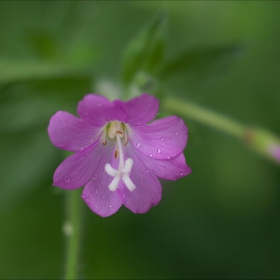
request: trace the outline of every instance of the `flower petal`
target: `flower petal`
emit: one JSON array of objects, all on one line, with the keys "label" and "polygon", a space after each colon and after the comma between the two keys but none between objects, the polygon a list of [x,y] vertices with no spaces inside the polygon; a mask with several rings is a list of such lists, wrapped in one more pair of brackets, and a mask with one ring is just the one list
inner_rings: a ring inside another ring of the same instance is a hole
[{"label": "flower petal", "polygon": [[[97,173],[100,163],[105,162],[109,162],[110,158],[113,153],[113,146],[107,145],[103,147],[99,140],[86,149],[74,154],[67,158],[59,165],[54,174],[53,181],[53,185],[58,186],[58,187],[71,190],[83,186],[91,179],[101,175]],[[104,171],[104,167],[103,165],[103,173]]]},{"label": "flower petal", "polygon": [[167,180],[176,180],[188,175],[192,172],[191,168],[186,164],[185,157],[183,153],[178,156],[174,158],[161,160],[162,159],[156,159],[148,157],[145,156],[139,153],[138,155],[145,164],[146,168],[152,173],[158,177]]},{"label": "flower petal", "polygon": [[98,126],[102,126],[111,121],[116,120],[127,122],[127,115],[123,108],[117,103],[112,103],[105,97],[94,94],[88,94],[79,102],[78,106],[77,111],[79,115],[82,119],[86,120],[92,124]]},{"label": "flower petal", "polygon": [[123,204],[134,213],[144,213],[148,211],[151,207],[159,203],[161,199],[162,193],[162,188],[160,183],[157,177],[151,172],[147,172],[144,162],[138,157],[133,148],[129,149],[128,147],[127,151],[127,155],[134,160],[134,163],[130,174],[130,178],[133,183],[136,187],[132,192],[127,188],[122,180],[120,181],[119,186],[119,191],[123,199]]},{"label": "flower petal", "polygon": [[115,168],[119,167],[118,166],[118,161],[112,156],[111,160],[109,156],[100,161],[94,174],[99,174],[89,181],[83,190],[82,197],[91,210],[102,217],[106,217],[111,215],[118,211],[122,204],[122,200],[120,199],[120,195],[118,190],[114,191],[109,190],[109,184],[112,182],[113,178],[106,173],[104,169],[106,164],[109,163]]},{"label": "flower petal", "polygon": [[119,100],[114,101],[115,104],[120,104],[124,109],[128,115],[129,116],[128,123],[134,125],[146,124],[147,123],[151,121],[155,118],[159,108],[159,101],[153,96],[146,94],[142,94],[142,95],[126,102],[121,102],[121,104]]},{"label": "flower petal", "polygon": [[156,120],[152,123],[144,126],[131,126],[131,134],[130,139],[135,149],[139,152],[143,154],[152,158],[161,159],[170,159],[177,156],[182,153],[186,145],[188,136],[187,134],[188,130],[181,118],[175,116],[171,116],[165,118]]},{"label": "flower petal", "polygon": [[101,127],[92,126],[86,123],[77,117],[67,112],[59,111],[51,117],[48,129],[49,136],[53,144],[57,147],[61,149],[70,151],[75,152],[80,151],[86,148],[91,145],[97,140],[100,135],[101,131]]}]

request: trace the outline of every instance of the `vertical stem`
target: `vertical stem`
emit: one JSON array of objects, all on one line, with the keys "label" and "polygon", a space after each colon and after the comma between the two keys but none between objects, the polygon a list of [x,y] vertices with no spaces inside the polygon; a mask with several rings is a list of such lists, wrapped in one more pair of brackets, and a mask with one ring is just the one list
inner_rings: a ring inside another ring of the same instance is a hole
[{"label": "vertical stem", "polygon": [[66,191],[66,220],[63,226],[63,230],[66,237],[66,254],[65,275],[65,279],[78,279],[78,271],[80,250],[82,231],[82,223],[83,225],[82,216],[82,200],[80,196],[80,190]]}]

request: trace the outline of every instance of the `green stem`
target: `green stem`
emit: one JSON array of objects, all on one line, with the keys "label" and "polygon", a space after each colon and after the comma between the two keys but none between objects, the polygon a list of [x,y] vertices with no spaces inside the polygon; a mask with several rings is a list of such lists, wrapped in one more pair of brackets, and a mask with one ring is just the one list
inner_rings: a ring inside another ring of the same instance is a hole
[{"label": "green stem", "polygon": [[246,127],[220,114],[214,112],[208,109],[201,107],[190,102],[183,101],[183,100],[172,97],[168,97],[163,100],[163,106],[166,110],[174,112],[184,117],[188,117],[194,119],[194,120],[229,134],[238,138],[243,139],[246,131]]},{"label": "green stem", "polygon": [[77,279],[78,275],[79,256],[82,231],[82,223],[83,225],[82,216],[82,200],[80,196],[80,190],[74,190],[66,192],[66,212],[67,218],[64,224],[64,233],[66,237],[66,247],[67,245],[66,254],[65,279]]}]

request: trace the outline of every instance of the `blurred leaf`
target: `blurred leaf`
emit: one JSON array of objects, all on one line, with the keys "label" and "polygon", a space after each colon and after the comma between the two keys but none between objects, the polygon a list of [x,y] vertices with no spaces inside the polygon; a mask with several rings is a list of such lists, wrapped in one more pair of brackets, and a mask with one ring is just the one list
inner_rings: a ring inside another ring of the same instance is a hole
[{"label": "blurred leaf", "polygon": [[25,80],[54,78],[57,77],[73,75],[81,76],[85,73],[89,73],[89,69],[87,65],[83,65],[68,63],[57,62],[45,61],[33,61],[25,60],[19,61],[0,58],[0,85],[5,83],[16,82]]},{"label": "blurred leaf", "polygon": [[38,53],[41,57],[47,58],[51,58],[56,56],[57,54],[57,43],[54,37],[54,34],[50,34],[45,32],[41,30],[37,31],[31,31],[27,33],[26,38],[28,42],[28,43],[34,51]]},{"label": "blurred leaf", "polygon": [[160,77],[163,78],[171,77],[180,73],[188,71],[193,71],[201,73],[206,71],[212,73],[218,71],[222,69],[229,64],[233,57],[240,53],[241,49],[239,45],[235,44],[212,47],[199,48],[192,50],[185,50],[182,54],[175,57],[169,61],[165,63],[159,72]]},{"label": "blurred leaf", "polygon": [[90,92],[93,82],[91,78],[82,77],[82,78],[65,77],[63,78],[48,79],[17,83],[8,86],[0,92],[0,117],[2,121],[0,128],[0,132],[11,133],[19,132],[36,128],[40,126],[47,126],[50,117],[58,110],[67,110],[75,113],[75,107],[77,103],[86,93]]},{"label": "blurred leaf", "polygon": [[46,128],[33,131],[26,131],[22,133],[16,133],[12,135],[7,135],[1,136],[1,146],[0,144],[1,161],[4,166],[0,170],[1,184],[0,191],[0,210],[8,209],[21,199],[25,198],[25,195],[40,184],[46,177],[46,173],[50,172],[51,164],[57,158],[57,151],[51,144],[48,138]]},{"label": "blurred leaf", "polygon": [[165,44],[165,32],[166,14],[162,12],[135,38],[132,40],[125,51],[123,61],[122,79],[125,85],[127,85],[130,83],[137,72],[143,70],[148,72],[152,72],[159,66],[162,61],[164,56]]}]

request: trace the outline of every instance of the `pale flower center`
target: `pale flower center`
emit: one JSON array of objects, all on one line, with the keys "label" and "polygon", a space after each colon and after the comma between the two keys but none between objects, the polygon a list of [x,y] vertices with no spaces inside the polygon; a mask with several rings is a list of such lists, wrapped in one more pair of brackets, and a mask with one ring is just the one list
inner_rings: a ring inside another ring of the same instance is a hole
[{"label": "pale flower center", "polygon": [[[118,187],[120,180],[122,179],[127,188],[132,192],[136,187],[129,177],[131,171],[133,166],[133,158],[127,158],[124,162],[123,145],[125,146],[128,142],[126,138],[126,129],[125,124],[117,121],[113,121],[108,125],[107,130],[107,134],[110,139],[116,139],[117,148],[114,154],[115,158],[119,160],[119,165],[117,170],[112,167],[110,163],[105,164],[105,170],[108,175],[113,177],[112,181],[108,186],[111,191],[115,191]],[[107,144],[106,140],[104,140],[103,145]],[[124,143],[120,140],[124,137]]]}]

